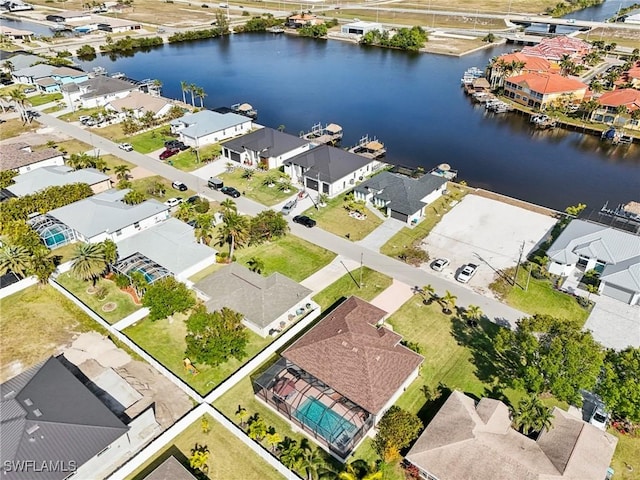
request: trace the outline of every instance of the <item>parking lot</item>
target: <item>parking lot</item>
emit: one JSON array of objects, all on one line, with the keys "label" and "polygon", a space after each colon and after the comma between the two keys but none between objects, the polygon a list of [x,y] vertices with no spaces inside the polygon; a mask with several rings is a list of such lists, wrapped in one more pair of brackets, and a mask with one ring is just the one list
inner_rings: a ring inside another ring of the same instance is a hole
[{"label": "parking lot", "polygon": [[493,281],[496,271],[516,265],[524,241],[523,260],[540,243],[556,222],[554,218],[495,200],[469,194],[442,218],[423,242],[423,246],[429,254],[432,261],[443,256],[452,262],[439,274],[452,279],[465,263],[474,263],[480,267],[469,283],[470,287],[482,293],[488,293],[487,286]]}]

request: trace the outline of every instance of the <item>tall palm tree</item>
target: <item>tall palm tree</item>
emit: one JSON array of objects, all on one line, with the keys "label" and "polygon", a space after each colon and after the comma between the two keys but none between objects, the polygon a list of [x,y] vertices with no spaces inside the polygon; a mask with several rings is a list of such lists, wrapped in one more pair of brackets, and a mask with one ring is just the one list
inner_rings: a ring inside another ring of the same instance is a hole
[{"label": "tall palm tree", "polygon": [[247,262],[248,267],[251,271],[256,273],[261,274],[264,268],[264,262],[259,258],[254,256],[250,258]]},{"label": "tall palm tree", "polygon": [[279,448],[281,452],[280,456],[280,460],[282,464],[291,469],[296,469],[300,468],[300,461],[303,454],[302,450],[298,444],[297,441],[286,436]]},{"label": "tall palm tree", "polygon": [[66,161],[67,165],[75,170],[80,170],[78,169],[86,168],[91,162],[91,158],[85,153],[75,153],[71,154],[70,158]]},{"label": "tall palm tree", "polygon": [[430,303],[434,299],[436,298],[435,289],[431,284],[424,285],[421,290],[424,296],[425,296],[424,301],[425,304]]},{"label": "tall palm tree", "polygon": [[109,239],[105,239],[101,244],[103,249],[104,255],[105,260],[109,269],[112,266],[117,262],[118,258],[118,251],[116,243]]},{"label": "tall palm tree", "polygon": [[96,169],[103,173],[107,173],[106,172],[111,169],[109,168],[107,163],[103,158],[99,157],[96,157],[92,159],[90,163],[91,167]]},{"label": "tall palm tree", "polygon": [[41,285],[46,285],[51,276],[57,268],[56,260],[49,255],[50,251],[45,248],[43,248],[34,253],[31,259],[31,271],[37,278]]},{"label": "tall palm tree", "polygon": [[187,221],[194,215],[195,211],[194,204],[186,202],[182,202],[178,207],[175,217],[183,221]]},{"label": "tall palm tree", "polygon": [[235,202],[233,200],[229,199],[225,199],[225,200],[220,203],[220,204],[222,211],[222,215],[225,216],[230,213],[237,213],[237,206]]},{"label": "tall palm tree", "polygon": [[249,227],[247,217],[231,212],[224,216],[223,224],[219,235],[220,244],[229,243],[230,247],[229,256],[229,262],[233,261],[233,256],[235,247],[244,245],[248,239]]},{"label": "tall palm tree", "polygon": [[114,173],[116,174],[116,178],[119,180],[124,180],[128,179],[129,174],[131,170],[131,169],[128,165],[122,164],[114,167]]},{"label": "tall palm tree", "polygon": [[24,278],[31,266],[31,255],[28,249],[23,246],[6,244],[0,248],[0,275],[4,275],[9,272],[13,272],[16,276]]},{"label": "tall palm tree", "polygon": [[512,418],[514,427],[519,430],[525,435],[529,435],[535,432],[540,432],[544,429],[550,428],[553,416],[550,408],[546,407],[535,393],[524,398],[518,403],[518,407],[513,411]]},{"label": "tall palm tree", "polygon": [[483,313],[480,307],[476,305],[469,305],[466,310],[466,315],[469,320],[476,322],[478,322],[483,315]]},{"label": "tall palm tree", "polygon": [[209,244],[213,236],[214,229],[213,222],[213,218],[211,214],[201,214],[196,217],[196,227],[194,233],[196,240],[200,243]]},{"label": "tall palm tree", "polygon": [[181,80],[180,85],[183,98],[183,103],[187,104],[186,103],[186,98],[185,94],[188,90],[189,92],[189,84],[186,83],[188,82],[182,81]]},{"label": "tall palm tree", "polygon": [[326,472],[327,468],[327,464],[318,448],[313,448],[306,438],[301,441],[301,447],[302,453],[299,462],[300,468],[305,472],[307,480],[318,480],[322,474]]},{"label": "tall palm tree", "polygon": [[443,313],[450,314],[455,306],[456,301],[457,297],[447,290],[444,296],[440,299],[443,309]]},{"label": "tall palm tree", "polygon": [[195,95],[200,101],[200,107],[202,108],[204,107],[203,102],[204,99],[207,95],[203,87],[196,86],[195,89]]},{"label": "tall palm tree", "polygon": [[105,272],[107,265],[104,248],[101,244],[89,243],[82,243],[78,245],[71,258],[72,263],[71,272],[78,278],[85,281],[91,280],[94,285],[98,278]]},{"label": "tall palm tree", "polygon": [[189,87],[189,91],[191,98],[191,103],[194,108],[195,106],[195,101],[194,97],[196,90],[198,87],[198,86],[194,84],[190,84]]},{"label": "tall palm tree", "polygon": [[15,89],[10,90],[8,96],[15,104],[22,120],[25,122],[30,121],[30,118],[27,113],[27,104],[28,104],[26,95],[22,89],[18,88],[13,88]]}]

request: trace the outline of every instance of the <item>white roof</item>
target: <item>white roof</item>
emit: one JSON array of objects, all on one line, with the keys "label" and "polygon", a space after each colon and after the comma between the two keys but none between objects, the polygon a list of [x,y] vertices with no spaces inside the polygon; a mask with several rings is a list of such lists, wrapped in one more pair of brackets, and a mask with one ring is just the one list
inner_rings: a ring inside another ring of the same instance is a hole
[{"label": "white roof", "polygon": [[15,183],[6,188],[16,196],[22,196],[36,192],[51,186],[60,186],[75,183],[85,183],[91,186],[100,183],[109,179],[109,177],[96,169],[91,168],[76,170],[66,166],[47,166],[30,171],[13,178]]},{"label": "white roof", "polygon": [[382,28],[382,24],[374,22],[358,21],[356,22],[349,23],[344,25],[346,27],[358,28],[367,29],[377,29],[381,30]]},{"label": "white roof", "polygon": [[178,119],[172,121],[170,125],[177,126],[186,125],[180,132],[182,135],[193,138],[198,138],[229,128],[252,121],[244,116],[233,113],[227,113],[223,114],[209,110],[203,110],[196,113],[188,114]]}]

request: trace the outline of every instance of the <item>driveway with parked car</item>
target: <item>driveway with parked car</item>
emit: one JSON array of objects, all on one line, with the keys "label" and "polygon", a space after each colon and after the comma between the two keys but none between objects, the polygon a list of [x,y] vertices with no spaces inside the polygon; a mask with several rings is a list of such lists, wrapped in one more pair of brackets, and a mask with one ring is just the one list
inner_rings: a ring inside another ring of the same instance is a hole
[{"label": "driveway with parked car", "polygon": [[449,263],[439,274],[454,280],[460,275],[467,264],[477,265],[477,271],[469,278],[463,274],[460,278],[466,281],[470,287],[485,293],[488,285],[493,281],[496,270],[503,269],[516,265],[524,241],[523,260],[540,243],[556,222],[556,219],[526,209],[476,195],[470,194],[463,198],[461,202],[442,218],[423,242],[423,246],[433,260],[440,258],[448,259]]}]

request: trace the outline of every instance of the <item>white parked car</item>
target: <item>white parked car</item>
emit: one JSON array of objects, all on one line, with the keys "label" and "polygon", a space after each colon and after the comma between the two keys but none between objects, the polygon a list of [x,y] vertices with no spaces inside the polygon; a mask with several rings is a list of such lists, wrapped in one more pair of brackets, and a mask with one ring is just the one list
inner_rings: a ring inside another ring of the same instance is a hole
[{"label": "white parked car", "polygon": [[599,404],[596,404],[590,418],[589,423],[593,425],[602,430],[606,430],[608,421],[609,419],[608,415],[605,411],[603,405]]},{"label": "white parked car", "polygon": [[474,264],[470,263],[463,266],[462,270],[456,275],[456,280],[462,283],[468,283],[473,276],[477,272],[478,266]]},{"label": "white parked car", "polygon": [[183,202],[182,198],[178,197],[173,197],[175,198],[170,198],[163,204],[171,208],[176,206]]},{"label": "white parked car", "polygon": [[121,143],[120,145],[119,143],[119,148],[126,151],[133,151],[133,147],[131,144],[127,143]]},{"label": "white parked car", "polygon": [[445,258],[438,258],[431,264],[431,268],[436,271],[440,272],[449,265],[450,261],[449,259]]}]

